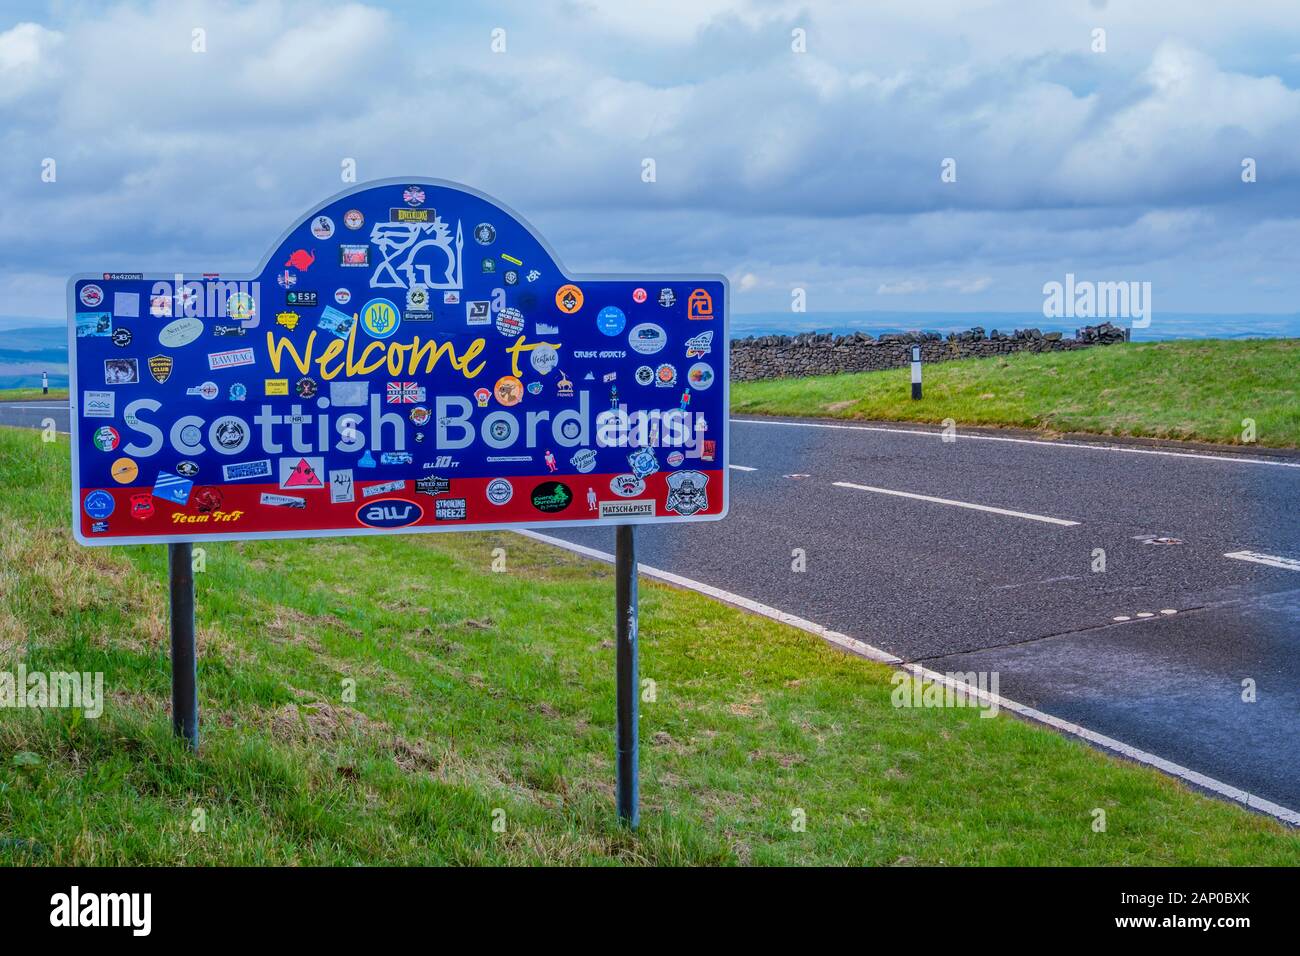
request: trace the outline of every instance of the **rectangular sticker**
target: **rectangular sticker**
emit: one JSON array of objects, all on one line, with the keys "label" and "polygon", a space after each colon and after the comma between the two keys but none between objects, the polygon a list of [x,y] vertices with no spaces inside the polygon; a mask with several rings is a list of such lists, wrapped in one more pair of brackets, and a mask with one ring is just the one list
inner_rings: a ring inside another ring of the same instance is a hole
[{"label": "rectangular sticker", "polygon": [[362,488],[363,497],[373,497],[378,495],[405,490],[406,482],[403,480],[400,481],[392,481],[369,486]]},{"label": "rectangular sticker", "polygon": [[258,478],[269,478],[271,474],[271,465],[269,459],[224,465],[222,469],[223,479],[228,482]]},{"label": "rectangular sticker", "polygon": [[115,292],[113,310],[115,315],[126,318],[135,318],[139,316],[140,300],[140,292]]},{"label": "rectangular sticker", "polygon": [[91,312],[87,313],[76,313],[76,333],[78,338],[93,337],[110,337],[113,332],[112,314],[108,312]]},{"label": "rectangular sticker", "polygon": [[653,501],[599,501],[599,514],[601,518],[619,518],[639,516],[653,516],[655,512],[655,505]]},{"label": "rectangular sticker", "polygon": [[270,506],[285,507],[299,509],[305,509],[306,505],[306,499],[300,497],[290,496],[264,492],[260,496],[260,504]]},{"label": "rectangular sticker", "polygon": [[84,391],[83,396],[83,417],[115,417],[115,392],[109,391]]},{"label": "rectangular sticker", "polygon": [[341,469],[329,471],[330,493],[331,503],[346,503],[355,501],[353,477],[352,469]]},{"label": "rectangular sticker", "polygon": [[250,365],[255,363],[254,351],[250,348],[244,348],[208,354],[208,365],[210,370],[218,370],[226,368]]}]

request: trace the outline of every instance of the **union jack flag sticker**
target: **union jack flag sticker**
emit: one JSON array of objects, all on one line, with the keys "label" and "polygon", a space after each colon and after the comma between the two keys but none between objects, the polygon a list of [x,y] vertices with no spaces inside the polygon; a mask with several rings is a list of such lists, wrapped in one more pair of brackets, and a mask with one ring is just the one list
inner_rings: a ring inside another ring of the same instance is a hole
[{"label": "union jack flag sticker", "polygon": [[417,404],[425,401],[425,389],[414,382],[388,382],[387,387],[387,404]]}]

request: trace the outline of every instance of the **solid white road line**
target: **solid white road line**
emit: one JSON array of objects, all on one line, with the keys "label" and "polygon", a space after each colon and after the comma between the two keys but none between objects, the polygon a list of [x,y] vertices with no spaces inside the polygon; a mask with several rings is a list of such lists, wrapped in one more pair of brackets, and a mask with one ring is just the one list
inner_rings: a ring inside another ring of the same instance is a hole
[{"label": "solid white road line", "polygon": [[[1132,761],[1153,767],[1203,789],[1294,826],[1300,826],[1300,813],[1082,726],[966,684],[962,684],[965,693],[1024,717],[1118,754]],[[640,574],[707,595],[723,602],[801,629],[853,654],[905,670],[925,680],[955,687],[959,683],[952,678],[915,664],[906,664],[893,654],[823,626],[745,597],[669,572],[638,564]],[[608,563],[614,563],[614,555],[531,530],[518,530],[517,534]]]},{"label": "solid white road line", "polygon": [[[1232,454],[1209,454],[1124,446],[1064,441],[1051,441],[976,434],[963,434],[958,430],[954,436],[959,439],[1037,445],[1058,448],[1066,448],[1187,458],[1232,463],[1266,465],[1289,468],[1300,468],[1300,462],[1239,456]],[[731,418],[732,423],[835,429],[857,431],[870,431],[923,436],[933,438],[942,436],[938,431],[877,426]]]},{"label": "solid white road line", "polygon": [[[897,664],[901,662],[899,658],[815,623],[745,597],[666,571],[638,563],[638,573],[645,576],[704,594],[720,601],[803,630],[849,651],[882,663]],[[520,535],[608,563],[613,563],[615,557],[611,554],[531,530],[518,530]]]},{"label": "solid white road line", "polygon": [[1235,552],[1225,553],[1224,557],[1262,564],[1293,571],[1300,571],[1300,560],[1289,558],[1264,554],[1244,550]]},{"label": "solid white road line", "polygon": [[848,482],[833,482],[833,486],[901,497],[1015,517],[1063,526],[1074,526],[1080,524],[1080,522],[966,502],[864,485]]},{"label": "solid white road line", "polygon": [[729,464],[730,469],[746,472],[753,472],[757,470],[756,468],[734,464]]}]

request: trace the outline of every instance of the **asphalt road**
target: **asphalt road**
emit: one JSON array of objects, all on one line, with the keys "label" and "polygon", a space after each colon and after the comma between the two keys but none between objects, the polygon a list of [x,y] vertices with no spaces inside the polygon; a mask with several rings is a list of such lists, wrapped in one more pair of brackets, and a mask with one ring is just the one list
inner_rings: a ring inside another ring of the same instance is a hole
[{"label": "asphalt road", "polygon": [[67,400],[48,401],[44,400],[33,400],[17,402],[0,402],[0,425],[22,426],[40,428],[44,419],[51,418],[55,419],[57,431],[67,433],[70,429],[70,410]]},{"label": "asphalt road", "polygon": [[[1165,454],[1134,446],[998,440],[969,433],[948,444],[932,431],[732,420],[732,513],[720,524],[638,528],[639,562],[712,585],[816,622],[939,672],[997,671],[1001,694],[1293,809],[1300,808],[1300,458]],[[546,533],[607,552],[614,549],[609,529],[548,529]],[[1238,550],[1295,561],[1294,567],[1278,567],[1224,556]],[[805,552],[807,571],[792,571],[792,551]],[[1094,571],[1095,549],[1105,550],[1105,572]],[[1242,701],[1246,680],[1254,681],[1255,702]],[[936,498],[1003,510],[978,510],[928,499]]]},{"label": "asphalt road", "polygon": [[[950,443],[929,429],[732,419],[732,512],[723,523],[641,527],[637,536],[639,561],[787,611],[941,672],[998,672],[999,693],[1293,809],[1300,809],[1300,458],[1166,452],[1128,445],[1017,440],[965,431]],[[0,403],[0,424],[38,425],[47,416],[68,430],[66,402]],[[605,551],[614,550],[610,529],[546,529],[548,534]],[[792,571],[795,549],[803,549],[807,570]],[[1244,550],[1275,564],[1225,557]],[[1254,702],[1242,700],[1245,681],[1254,682]],[[1093,570],[1103,549],[1106,570]]]}]

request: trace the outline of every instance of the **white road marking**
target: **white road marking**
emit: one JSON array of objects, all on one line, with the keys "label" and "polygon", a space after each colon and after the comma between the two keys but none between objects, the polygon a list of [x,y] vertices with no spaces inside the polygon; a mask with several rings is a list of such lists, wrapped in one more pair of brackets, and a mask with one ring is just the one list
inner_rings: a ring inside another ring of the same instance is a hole
[{"label": "white road marking", "polygon": [[[638,563],[638,574],[701,593],[726,603],[811,633],[846,650],[882,663],[898,664],[902,661],[892,654],[869,646],[823,626],[745,597],[669,572]],[[613,563],[615,557],[611,554],[531,530],[518,530],[520,535],[608,563]]]},{"label": "white road marking", "polygon": [[[1146,765],[1293,826],[1300,826],[1300,813],[1077,724],[963,683],[966,694],[1036,722],[1118,754],[1129,760]],[[956,687],[957,682],[947,676],[914,664],[907,664],[893,654],[805,619],[727,591],[669,572],[638,564],[639,574],[707,595],[723,602],[800,629],[858,656],[907,671],[925,680]],[[608,563],[614,563],[614,555],[530,530],[518,530],[520,535]]]},{"label": "white road marking", "polygon": [[848,482],[833,482],[834,486],[901,497],[1015,517],[1063,526],[1077,526],[1080,522],[972,503],[864,485]]},{"label": "white road marking", "polygon": [[1263,554],[1244,550],[1235,552],[1225,553],[1224,557],[1262,564],[1287,570],[1300,571],[1300,560],[1278,556]]},{"label": "white road marking", "polygon": [[735,470],[745,472],[753,472],[757,470],[756,468],[734,464],[729,464],[728,468]]},{"label": "white road marking", "polygon": [[[1300,468],[1300,462],[1239,456],[1232,454],[1209,454],[1080,442],[1040,440],[975,434],[963,434],[959,431],[954,434],[958,439],[1038,445],[1057,448],[1072,448],[1090,450],[1187,458],[1232,463],[1253,464],[1292,468]],[[732,422],[736,423],[882,432],[923,436],[932,438],[941,437],[942,433],[938,431],[875,426],[731,418]]]},{"label": "white road marking", "polygon": [[[1137,619],[1144,620],[1157,618],[1156,612],[1150,612],[1145,611],[1138,612],[1134,615],[1119,615],[1112,617],[1112,621],[1117,622],[1128,622]],[[1163,609],[1158,613],[1163,616],[1173,616],[1179,612],[1175,609]]]}]

